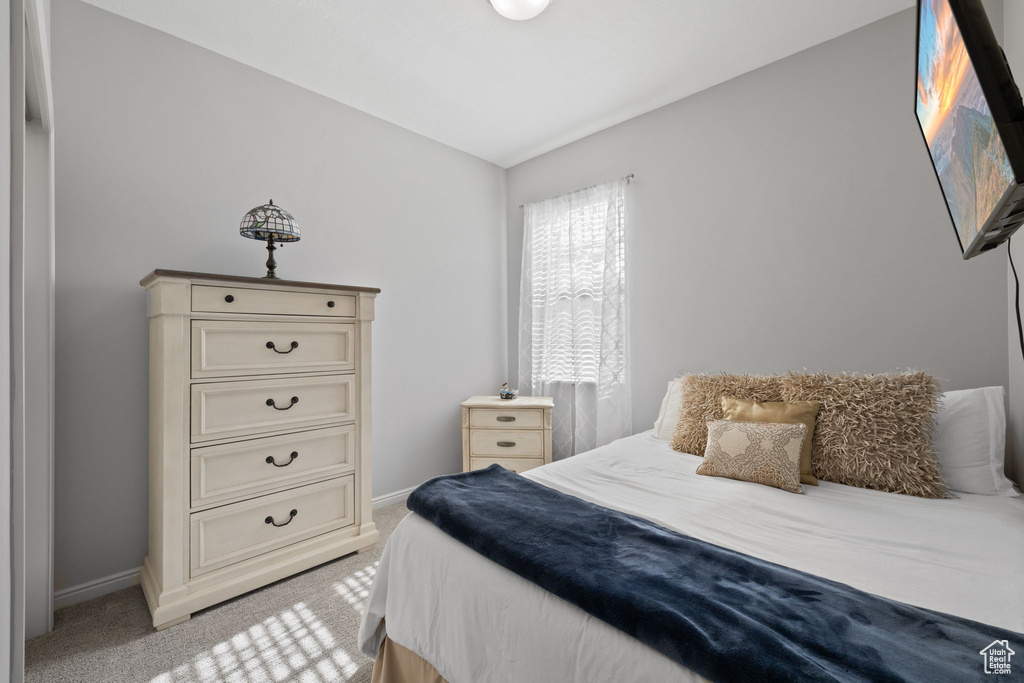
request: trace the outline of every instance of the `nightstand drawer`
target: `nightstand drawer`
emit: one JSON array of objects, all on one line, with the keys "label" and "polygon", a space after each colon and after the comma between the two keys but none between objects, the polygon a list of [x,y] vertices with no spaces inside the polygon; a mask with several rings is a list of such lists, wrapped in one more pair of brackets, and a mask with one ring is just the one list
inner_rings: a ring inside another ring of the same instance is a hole
[{"label": "nightstand drawer", "polygon": [[545,464],[543,458],[506,458],[484,457],[473,457],[471,460],[471,470],[483,469],[493,464],[498,464],[512,472],[521,473],[533,468],[541,466]]},{"label": "nightstand drawer", "polygon": [[543,436],[542,431],[526,431],[510,430],[506,431],[486,429],[482,430],[472,429],[470,433],[470,457],[483,456],[514,457],[544,457]]},{"label": "nightstand drawer", "polygon": [[341,294],[325,294],[230,287],[219,287],[193,285],[192,290],[192,310],[199,312],[260,314],[306,316],[356,317],[356,296]]},{"label": "nightstand drawer", "polygon": [[191,390],[191,433],[193,443],[231,437],[253,435],[348,421],[355,419],[355,375],[338,375],[300,379],[282,379],[193,384]]},{"label": "nightstand drawer", "polygon": [[341,372],[354,370],[354,324],[220,321],[193,321],[192,327],[191,362],[193,378],[221,377],[327,371]]},{"label": "nightstand drawer", "polygon": [[502,410],[496,409],[471,409],[470,414],[470,427],[475,428],[518,429],[543,429],[543,410],[517,409]]},{"label": "nightstand drawer", "polygon": [[354,524],[354,476],[348,476],[194,514],[190,517],[191,575],[196,576],[297,542],[321,534]]},{"label": "nightstand drawer", "polygon": [[355,469],[355,425],[343,426],[214,446],[191,449],[191,500],[193,507],[233,501],[348,473]]}]

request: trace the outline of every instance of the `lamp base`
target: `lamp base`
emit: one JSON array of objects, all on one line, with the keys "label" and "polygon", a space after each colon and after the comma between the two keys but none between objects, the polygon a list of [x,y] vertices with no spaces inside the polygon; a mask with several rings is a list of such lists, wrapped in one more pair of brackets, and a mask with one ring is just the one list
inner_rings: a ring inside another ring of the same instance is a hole
[{"label": "lamp base", "polygon": [[277,263],[276,262],[274,254],[276,247],[272,238],[267,238],[267,249],[269,253],[269,257],[266,263],[268,270],[263,279],[279,279],[275,272]]}]

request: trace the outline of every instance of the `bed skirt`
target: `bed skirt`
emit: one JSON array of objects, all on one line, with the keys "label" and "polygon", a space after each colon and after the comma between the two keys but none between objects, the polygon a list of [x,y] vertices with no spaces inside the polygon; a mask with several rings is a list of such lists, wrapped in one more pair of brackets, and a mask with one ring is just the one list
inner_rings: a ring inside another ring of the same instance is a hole
[{"label": "bed skirt", "polygon": [[430,663],[412,651],[385,637],[374,663],[371,683],[448,683]]}]

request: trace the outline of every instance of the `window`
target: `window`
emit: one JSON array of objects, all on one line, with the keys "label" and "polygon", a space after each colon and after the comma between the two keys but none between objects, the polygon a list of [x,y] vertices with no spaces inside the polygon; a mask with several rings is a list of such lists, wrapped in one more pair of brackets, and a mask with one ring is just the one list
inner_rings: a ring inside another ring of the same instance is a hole
[{"label": "window", "polygon": [[532,349],[531,362],[535,378],[541,381],[597,382],[599,373],[603,306],[607,297],[604,286],[607,266],[614,283],[620,282],[625,273],[624,249],[620,239],[614,240],[606,257],[606,220],[621,226],[623,209],[622,199],[602,193],[595,197],[581,197],[581,201],[569,202],[563,210],[539,211],[529,245],[533,270],[530,292],[530,306],[534,311],[531,334],[535,342]]},{"label": "window", "polygon": [[[599,422],[608,401],[612,401],[615,415],[629,415],[626,274],[626,179],[622,179],[525,206],[524,241],[520,318],[520,389],[530,388],[533,395],[548,395],[556,397],[555,417],[561,412],[559,404],[568,412],[569,430],[575,434],[577,425]],[[573,391],[559,398],[560,386],[572,387]],[[588,444],[596,444],[595,437],[582,440]],[[580,438],[572,437],[571,442],[578,445]]]}]

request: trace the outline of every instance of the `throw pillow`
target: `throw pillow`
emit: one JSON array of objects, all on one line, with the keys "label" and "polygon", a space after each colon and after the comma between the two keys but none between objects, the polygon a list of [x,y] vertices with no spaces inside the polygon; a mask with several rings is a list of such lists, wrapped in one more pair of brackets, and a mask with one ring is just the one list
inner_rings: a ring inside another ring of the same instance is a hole
[{"label": "throw pillow", "polygon": [[779,424],[755,422],[741,422],[721,420],[710,422],[708,426],[708,441],[703,461],[695,472],[700,475],[722,477],[761,484],[796,493],[802,492],[799,463],[802,445],[807,436],[807,426],[801,423],[791,424]]},{"label": "throw pillow", "polygon": [[784,401],[818,401],[821,405],[812,442],[812,472],[817,478],[852,486],[930,498],[946,498],[950,496],[942,477],[931,439],[932,428],[939,392],[938,382],[924,371],[892,374],[855,375],[851,374],[828,375],[824,373],[799,374],[791,373],[781,378],[781,390]]},{"label": "throw pillow", "polygon": [[681,405],[672,445],[675,451],[697,455],[703,454],[706,448],[709,422],[722,419],[721,397],[726,396],[763,402],[782,401],[781,388],[781,378],[777,376],[765,376],[718,374],[691,374],[680,377]]}]

